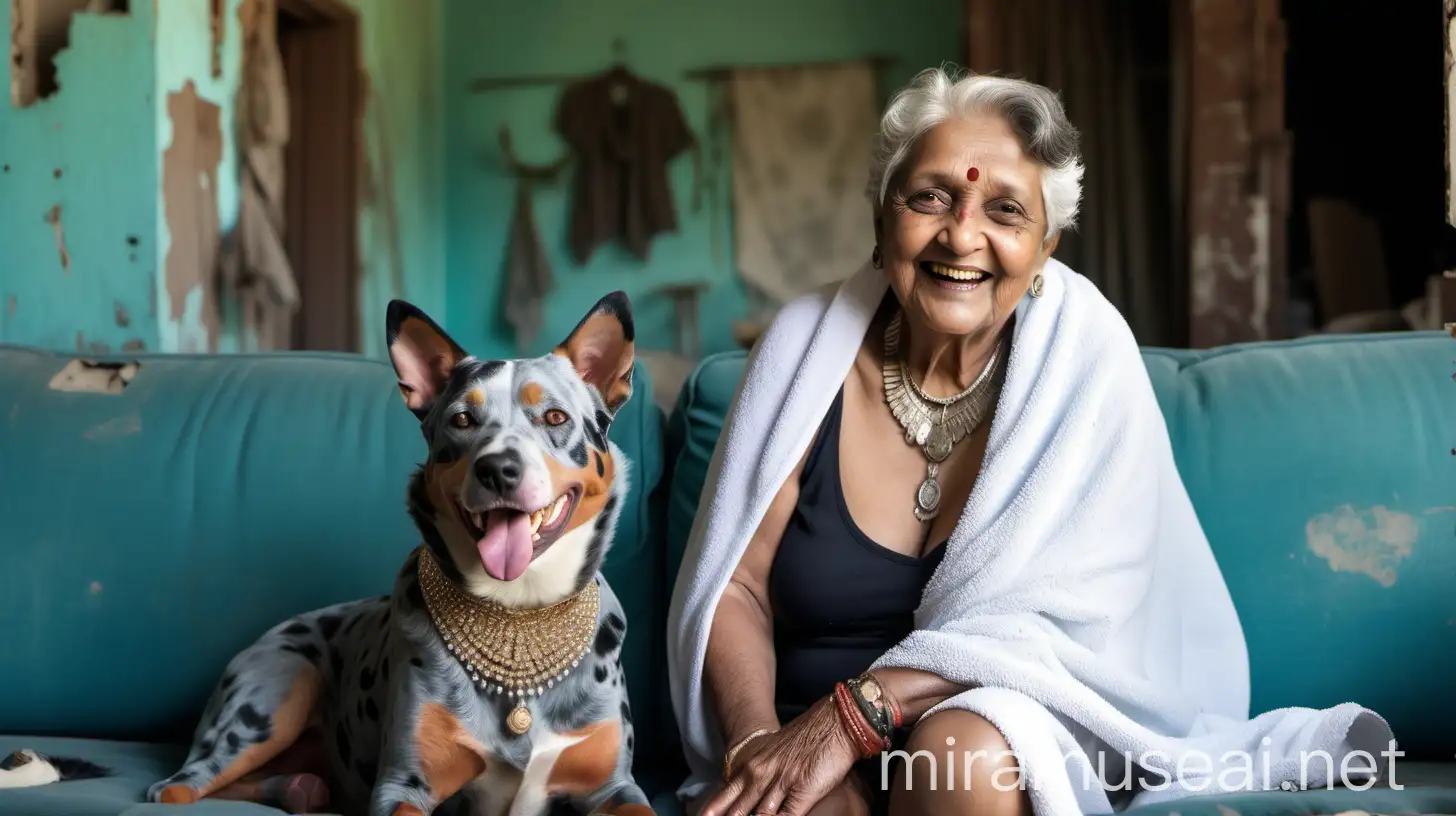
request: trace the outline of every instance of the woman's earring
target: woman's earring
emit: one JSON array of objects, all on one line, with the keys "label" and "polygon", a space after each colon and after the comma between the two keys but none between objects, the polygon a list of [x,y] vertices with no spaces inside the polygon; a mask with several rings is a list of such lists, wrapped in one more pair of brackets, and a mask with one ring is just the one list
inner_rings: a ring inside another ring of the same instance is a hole
[{"label": "woman's earring", "polygon": [[1042,296],[1044,283],[1042,272],[1037,272],[1032,279],[1029,291],[1032,297],[1038,298]]},{"label": "woman's earring", "polygon": [[883,264],[883,259],[881,251],[878,245],[876,245],[872,252],[871,262],[873,267],[877,269],[882,268]]}]

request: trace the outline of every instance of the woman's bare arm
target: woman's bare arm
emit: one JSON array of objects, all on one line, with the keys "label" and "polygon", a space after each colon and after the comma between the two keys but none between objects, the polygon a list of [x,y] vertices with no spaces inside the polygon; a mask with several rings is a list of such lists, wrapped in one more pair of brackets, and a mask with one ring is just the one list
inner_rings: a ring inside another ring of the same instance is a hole
[{"label": "woman's bare arm", "polygon": [[776,663],[772,634],[772,610],[768,590],[768,578],[780,540],[798,498],[798,484],[803,463],[802,459],[782,486],[756,530],[719,601],[714,614],[705,656],[704,681],[723,730],[724,744],[729,747],[759,728],[777,729],[780,725],[774,706]]},{"label": "woman's bare arm", "polygon": [[949,681],[937,674],[923,670],[904,668],[873,669],[872,674],[878,679],[887,696],[896,702],[901,711],[902,723],[905,727],[912,726],[928,710],[937,704],[968,689],[968,687]]}]

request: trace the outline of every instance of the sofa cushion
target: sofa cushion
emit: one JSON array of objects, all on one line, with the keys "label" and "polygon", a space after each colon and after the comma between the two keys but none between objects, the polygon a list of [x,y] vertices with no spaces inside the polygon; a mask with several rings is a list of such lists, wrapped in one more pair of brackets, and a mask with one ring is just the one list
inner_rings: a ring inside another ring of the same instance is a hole
[{"label": "sofa cushion", "polygon": [[[1179,468],[1234,598],[1249,643],[1254,711],[1295,705],[1323,707],[1354,700],[1388,717],[1407,759],[1449,759],[1456,751],[1456,699],[1448,691],[1456,669],[1456,612],[1449,583],[1456,570],[1452,485],[1456,485],[1456,411],[1452,411],[1456,349],[1448,335],[1434,332],[1327,337],[1239,345],[1209,351],[1146,349],[1143,356],[1170,430]],[[714,448],[746,362],[746,353],[730,352],[704,360],[688,380],[667,427],[670,480],[666,545],[669,575],[677,572]]]},{"label": "sofa cushion", "polygon": [[[163,741],[185,741],[226,661],[273,624],[306,609],[389,591],[402,560],[420,539],[405,510],[406,481],[426,451],[418,426],[398,395],[393,367],[382,361],[342,354],[174,355],[108,356],[94,359],[141,362],[136,375],[119,393],[62,390],[50,384],[75,356],[0,345],[0,520],[0,620],[30,622],[6,627],[0,683],[0,732]],[[660,559],[649,536],[648,497],[661,474],[661,412],[652,401],[649,371],[634,372],[639,396],[623,407],[609,434],[630,461],[632,486],[604,572],[625,607],[629,626],[623,657],[642,742],[653,739],[652,701],[659,697],[660,628],[658,594]]]}]

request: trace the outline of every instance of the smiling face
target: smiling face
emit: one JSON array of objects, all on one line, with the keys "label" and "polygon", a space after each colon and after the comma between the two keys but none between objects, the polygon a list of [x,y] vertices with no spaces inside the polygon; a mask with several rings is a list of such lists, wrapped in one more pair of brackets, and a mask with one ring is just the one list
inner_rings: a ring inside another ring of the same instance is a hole
[{"label": "smiling face", "polygon": [[466,355],[423,314],[405,305],[391,308],[390,348],[406,403],[420,417],[430,456],[410,484],[410,510],[445,575],[473,593],[514,606],[544,606],[578,591],[594,574],[609,540],[611,524],[591,523],[613,515],[619,471],[606,436],[613,415],[630,394],[633,353],[631,320],[625,298],[605,298],[554,353],[533,359],[480,361]]},{"label": "smiling face", "polygon": [[886,275],[913,328],[948,336],[990,336],[1000,331],[1056,244],[1046,239],[1048,221],[1041,191],[1041,169],[1025,152],[1008,124],[996,116],[944,122],[922,135],[892,179],[874,225]]}]

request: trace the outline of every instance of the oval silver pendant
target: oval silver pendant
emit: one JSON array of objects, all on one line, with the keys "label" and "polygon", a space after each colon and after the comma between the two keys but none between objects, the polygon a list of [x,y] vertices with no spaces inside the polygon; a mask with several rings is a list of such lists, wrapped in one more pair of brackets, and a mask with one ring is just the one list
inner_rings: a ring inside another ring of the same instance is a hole
[{"label": "oval silver pendant", "polygon": [[941,491],[937,480],[933,477],[927,477],[921,484],[917,492],[917,501],[921,512],[933,515],[938,509]]}]

